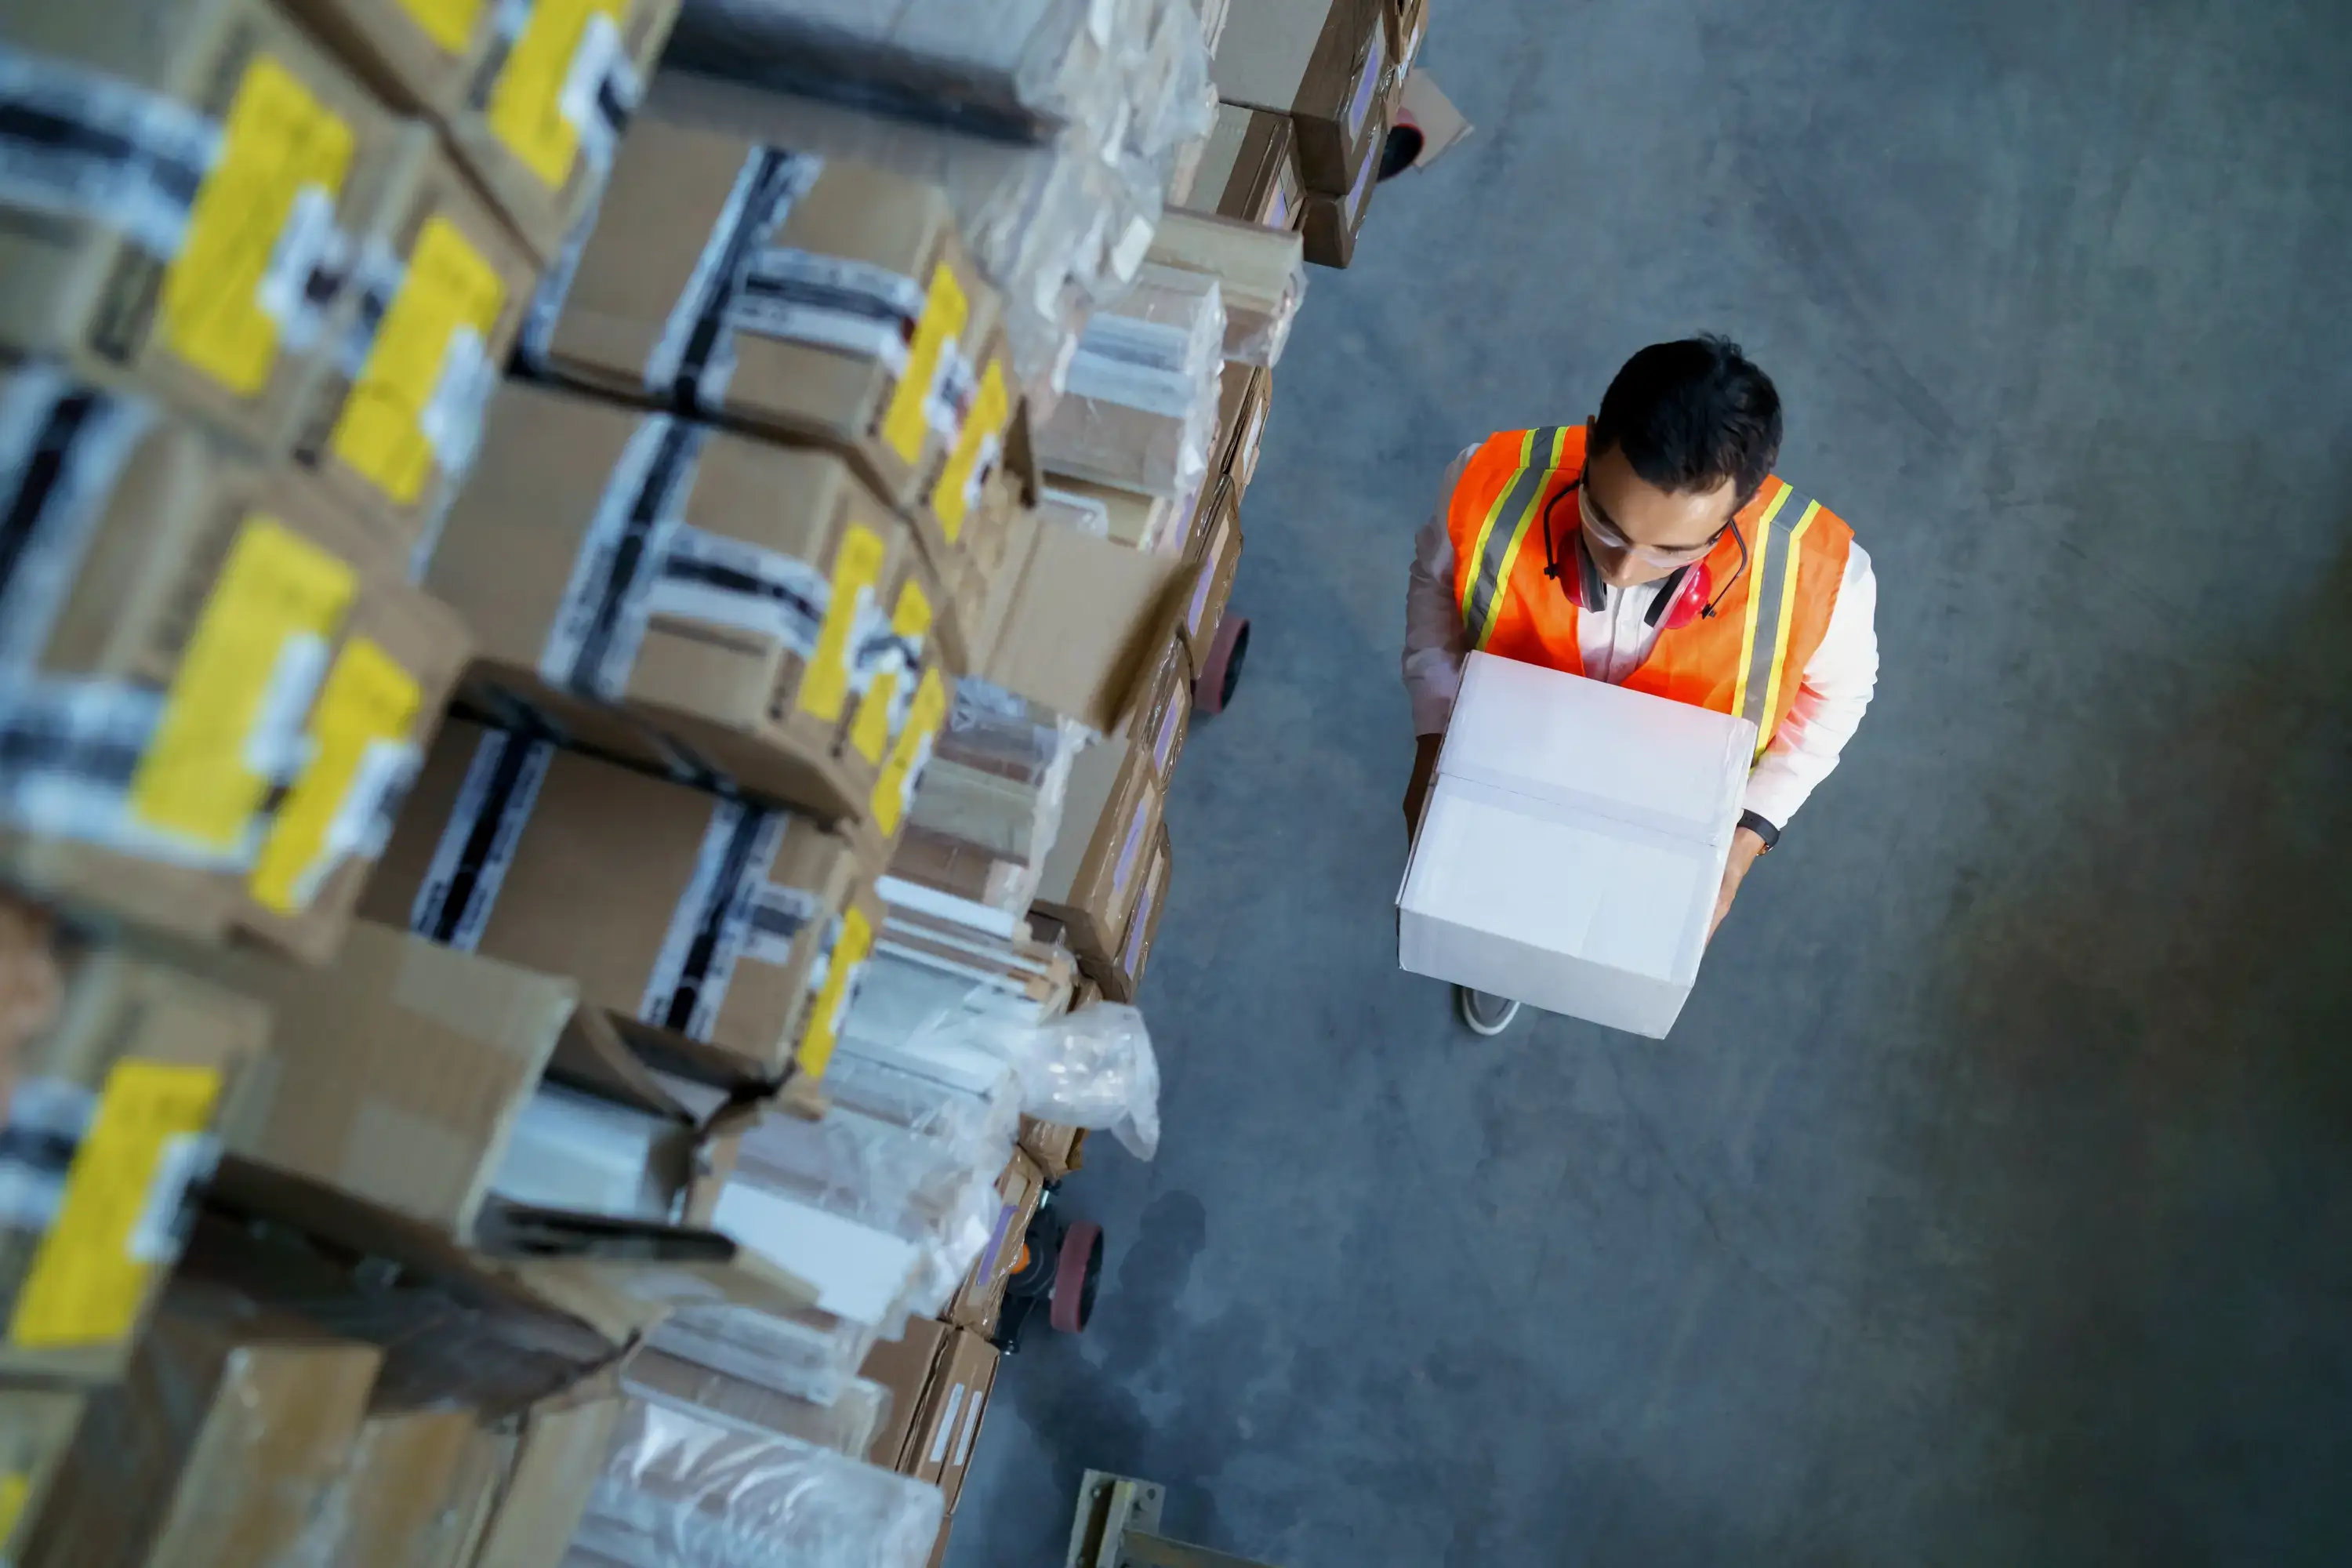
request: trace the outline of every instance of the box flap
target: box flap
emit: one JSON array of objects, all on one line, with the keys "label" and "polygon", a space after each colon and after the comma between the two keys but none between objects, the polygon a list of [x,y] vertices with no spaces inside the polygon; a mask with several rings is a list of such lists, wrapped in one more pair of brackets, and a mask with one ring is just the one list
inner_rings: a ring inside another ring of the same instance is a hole
[{"label": "box flap", "polygon": [[1729,840],[1755,742],[1755,725],[1743,719],[1483,652],[1468,658],[1438,765],[1441,775],[1451,773],[1544,801],[1712,845]]},{"label": "box flap", "polygon": [[1060,528],[1034,525],[1026,559],[1005,569],[1020,574],[995,639],[978,673],[999,686],[1108,733],[1116,727],[1141,677],[1160,652],[1174,596],[1189,580],[1182,563]]},{"label": "box flap", "polygon": [[1473,127],[1425,71],[1416,69],[1408,76],[1402,90],[1403,120],[1417,127],[1423,133],[1423,144],[1410,167],[1423,168],[1432,164],[1471,133]]}]

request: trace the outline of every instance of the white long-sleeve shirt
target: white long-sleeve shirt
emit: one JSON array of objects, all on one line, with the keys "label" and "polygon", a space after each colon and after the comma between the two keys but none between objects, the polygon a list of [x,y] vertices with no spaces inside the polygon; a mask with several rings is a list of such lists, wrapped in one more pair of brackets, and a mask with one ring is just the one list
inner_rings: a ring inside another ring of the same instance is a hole
[{"label": "white long-sleeve shirt", "polygon": [[[1868,554],[1857,542],[1853,547],[1822,640],[1807,665],[1789,714],[1749,777],[1744,805],[1779,828],[1784,826],[1821,782],[1832,773],[1874,695],[1879,660],[1874,629],[1875,578]],[[1446,523],[1448,501],[1475,447],[1461,453],[1447,470],[1435,512],[1419,532],[1408,587],[1402,672],[1417,735],[1439,734],[1448,723],[1469,646],[1454,592],[1455,554]],[[1646,660],[1658,633],[1643,620],[1660,585],[1651,583],[1629,588],[1607,587],[1604,609],[1578,616],[1579,645],[1585,675],[1620,684]]]}]

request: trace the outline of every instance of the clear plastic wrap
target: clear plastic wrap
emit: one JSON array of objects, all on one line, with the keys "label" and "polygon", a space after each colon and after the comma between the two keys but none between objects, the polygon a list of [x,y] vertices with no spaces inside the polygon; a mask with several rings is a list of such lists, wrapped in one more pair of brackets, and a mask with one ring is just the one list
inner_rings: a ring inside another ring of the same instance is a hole
[{"label": "clear plastic wrap", "polygon": [[[836,1104],[822,1120],[813,1121],[789,1114],[771,1114],[743,1131],[719,1212],[723,1226],[732,1199],[746,1188],[813,1208],[911,1246],[917,1265],[895,1307],[927,1315],[941,1310],[988,1241],[996,1209],[993,1184],[1013,1145],[1011,1134],[991,1147],[962,1147],[898,1122],[877,1120]],[[796,1254],[774,1261],[823,1285],[824,1268]],[[887,1330],[900,1313],[888,1311],[876,1318]]]},{"label": "clear plastic wrap", "polygon": [[[799,91],[919,120],[932,120],[978,133],[1044,142],[1074,120],[1088,121],[1104,113],[1104,79],[1118,83],[1122,56],[1142,54],[1142,39],[1116,30],[1129,6],[1091,5],[1088,0],[1001,0],[983,7],[964,0],[686,0],[667,58],[677,65],[747,79],[773,89]],[[1100,11],[1114,26],[1089,27],[1090,13]]]},{"label": "clear plastic wrap", "polygon": [[1152,1158],[1159,1140],[1159,1073],[1149,1031],[1140,1013],[1132,1006],[1100,1002],[1078,1010],[1049,1014],[1016,1005],[1001,993],[976,986],[957,995],[950,976],[922,973],[915,965],[875,963],[844,1030],[844,1049],[895,1063],[994,1060],[1011,1068],[1020,1084],[1024,1114],[1065,1125],[1108,1131],[1139,1158]]},{"label": "clear plastic wrap", "polygon": [[1271,367],[1278,362],[1307,286],[1303,241],[1299,234],[1234,218],[1181,210],[1165,213],[1147,255],[1146,276],[1163,267],[1213,276],[1219,284],[1226,316],[1222,354],[1228,361]]},{"label": "clear plastic wrap", "polygon": [[830,1405],[844,1394],[875,1342],[885,1337],[875,1324],[846,1320],[812,1308],[785,1316],[724,1302],[681,1308],[662,1321],[649,1338],[654,1348],[746,1382],[823,1405]]},{"label": "clear plastic wrap", "polygon": [[1087,537],[1107,538],[1111,534],[1108,510],[1100,499],[1048,484],[1041,489],[1037,511],[1041,521]]},{"label": "clear plastic wrap", "polygon": [[860,1376],[850,1378],[830,1405],[823,1405],[749,1381],[648,1345],[635,1352],[625,1363],[623,1391],[689,1405],[848,1456],[863,1457],[892,1413],[892,1394],[887,1387]]},{"label": "clear plastic wrap", "polygon": [[[892,883],[909,883],[941,898],[980,907],[985,915],[922,897],[922,908],[1002,933],[1012,932],[1034,896],[1043,864],[1058,829],[1071,764],[1093,731],[976,678],[958,681],[956,697],[915,795],[908,829],[891,866]],[[894,903],[913,897],[885,888]]]},{"label": "clear plastic wrap", "polygon": [[[1159,222],[1171,171],[1207,134],[1213,114],[1207,50],[1189,0],[1014,0],[1003,7],[950,0],[695,0],[647,101],[664,118],[719,126],[805,152],[854,159],[934,183],[946,191],[979,267],[1005,298],[1004,327],[1016,374],[1038,414],[1052,407],[1088,314],[1127,290]],[[993,114],[1000,135],[965,134],[952,127],[986,125]]]},{"label": "clear plastic wrap", "polygon": [[574,1568],[922,1568],[931,1553],[945,1510],[938,1488],[790,1437],[766,1433],[706,1411],[640,1396],[625,1402],[614,1443],[564,1562]]},{"label": "clear plastic wrap", "polygon": [[1140,493],[1174,498],[1197,489],[1206,473],[1216,428],[1224,329],[1223,307],[1217,279],[1195,272],[1146,265],[1129,296],[1090,321],[1068,368],[1066,394],[1035,435],[1042,466],[1053,472]]}]

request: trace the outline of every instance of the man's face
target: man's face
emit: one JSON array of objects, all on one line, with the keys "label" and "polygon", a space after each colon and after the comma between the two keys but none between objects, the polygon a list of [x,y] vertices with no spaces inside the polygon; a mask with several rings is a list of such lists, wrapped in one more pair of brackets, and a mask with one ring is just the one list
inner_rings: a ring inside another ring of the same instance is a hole
[{"label": "man's face", "polygon": [[1663,489],[1640,478],[1620,449],[1612,447],[1588,460],[1583,485],[1584,541],[1603,579],[1613,586],[1627,587],[1660,579],[1702,557],[1735,513],[1735,482],[1727,479],[1713,490],[1695,493]]}]

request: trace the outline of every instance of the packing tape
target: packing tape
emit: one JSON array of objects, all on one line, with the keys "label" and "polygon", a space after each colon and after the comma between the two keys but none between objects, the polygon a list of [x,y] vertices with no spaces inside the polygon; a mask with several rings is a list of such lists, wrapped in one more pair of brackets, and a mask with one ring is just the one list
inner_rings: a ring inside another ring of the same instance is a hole
[{"label": "packing tape", "polygon": [[37,665],[79,570],[106,499],[153,416],[147,405],[77,384],[52,364],[35,363],[15,371],[0,386],[0,682],[11,682]]},{"label": "packing tape", "polygon": [[904,376],[924,303],[923,288],[913,279],[871,264],[785,247],[751,253],[723,310],[730,330],[839,351],[883,363],[893,376]]},{"label": "packing tape", "polygon": [[677,901],[638,1010],[641,1020],[708,1043],[723,1005],[735,964],[752,930],[752,910],[765,887],[786,827],[786,815],[722,799],[716,802],[699,849],[694,873]]},{"label": "packing tape", "polygon": [[644,419],[624,447],[583,542],[541,651],[540,669],[551,683],[604,700],[615,700],[625,692],[647,620],[647,604],[658,564],[667,554],[670,539],[679,526],[708,429],[666,414]]},{"label": "packing tape", "polygon": [[108,76],[0,45],[0,205],[62,216],[91,219],[114,227],[155,258],[169,259],[180,252],[192,206],[220,151],[221,129],[212,119],[184,105]]},{"label": "packing tape", "polygon": [[741,167],[690,275],[648,356],[644,374],[646,388],[660,401],[688,411],[709,411],[721,405],[733,364],[729,310],[750,259],[787,221],[793,207],[823,174],[823,158],[763,145],[753,149]]},{"label": "packing tape", "polygon": [[830,584],[813,563],[748,542],[708,532],[681,522],[669,532],[665,551],[656,566],[645,606],[646,616],[703,621],[770,637],[804,660],[814,655],[830,595]]},{"label": "packing tape", "polygon": [[476,952],[555,751],[553,743],[511,731],[488,731],[480,739],[410,910],[409,931],[462,952]]}]

